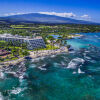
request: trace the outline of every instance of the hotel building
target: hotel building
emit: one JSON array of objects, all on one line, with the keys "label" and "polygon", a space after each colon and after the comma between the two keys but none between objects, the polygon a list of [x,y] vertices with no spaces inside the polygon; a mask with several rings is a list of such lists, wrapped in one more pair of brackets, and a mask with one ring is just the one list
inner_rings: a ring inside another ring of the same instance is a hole
[{"label": "hotel building", "polygon": [[30,51],[31,50],[38,48],[45,48],[46,46],[44,41],[42,37],[40,36],[32,38],[28,37],[24,37],[16,35],[14,36],[10,34],[1,34],[0,36],[0,40],[3,40],[9,42],[11,41],[12,43],[16,42],[23,43],[27,43],[27,47]]}]

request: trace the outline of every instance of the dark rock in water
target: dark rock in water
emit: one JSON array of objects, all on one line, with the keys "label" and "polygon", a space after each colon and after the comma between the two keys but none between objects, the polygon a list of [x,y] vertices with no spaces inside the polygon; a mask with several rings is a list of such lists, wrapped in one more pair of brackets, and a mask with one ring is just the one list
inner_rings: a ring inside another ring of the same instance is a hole
[{"label": "dark rock in water", "polygon": [[27,75],[23,75],[23,79],[28,79],[30,77]]},{"label": "dark rock in water", "polygon": [[67,49],[70,51],[72,51],[75,50],[71,47]]},{"label": "dark rock in water", "polygon": [[67,47],[69,51],[73,51],[74,50],[71,45],[67,45]]},{"label": "dark rock in water", "polygon": [[7,76],[10,77],[18,77],[18,75],[14,72],[6,72]]},{"label": "dark rock in water", "polygon": [[25,59],[29,60],[33,58],[30,57],[25,57]]}]

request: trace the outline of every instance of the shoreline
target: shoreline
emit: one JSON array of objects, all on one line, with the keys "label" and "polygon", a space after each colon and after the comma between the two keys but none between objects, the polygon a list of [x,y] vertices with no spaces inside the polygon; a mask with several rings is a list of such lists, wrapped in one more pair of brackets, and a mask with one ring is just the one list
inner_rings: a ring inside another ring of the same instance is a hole
[{"label": "shoreline", "polygon": [[[45,50],[33,51],[29,51],[30,55],[28,57],[32,58],[33,59],[37,58],[42,57],[50,56],[63,53],[68,53],[69,51],[67,47],[63,46],[63,47],[58,48],[60,49],[50,50]],[[1,67],[6,66],[15,65],[24,61],[25,59],[25,57],[22,57],[16,60],[7,61],[3,62],[0,62],[0,68],[3,68]],[[85,35],[81,35],[77,34],[75,35],[70,35],[69,38],[74,38],[78,37],[78,38],[83,36]]]},{"label": "shoreline", "polygon": [[62,53],[68,53],[68,48],[66,47],[64,47],[59,49],[53,50],[46,50],[34,51],[30,51],[30,53],[29,58],[30,56],[33,60],[35,58],[48,56],[57,54]]},{"label": "shoreline", "polygon": [[[52,50],[47,50],[33,51],[29,51],[30,54],[31,55],[27,56],[33,59],[41,57],[44,57],[58,54],[63,53],[68,53],[68,48],[66,47],[61,47],[60,49]],[[0,68],[4,67],[5,66],[15,65],[24,61],[25,59],[25,57],[21,57],[23,58],[20,58],[16,60],[8,61],[4,62],[0,62]]]},{"label": "shoreline", "polygon": [[16,64],[20,63],[25,60],[23,56],[22,58],[16,59],[18,60],[13,60],[4,62],[0,62],[0,68],[2,68],[4,66],[16,65]]},{"label": "shoreline", "polygon": [[77,38],[80,38],[84,36],[85,35],[78,34],[72,35],[74,34],[68,36],[69,39]]}]

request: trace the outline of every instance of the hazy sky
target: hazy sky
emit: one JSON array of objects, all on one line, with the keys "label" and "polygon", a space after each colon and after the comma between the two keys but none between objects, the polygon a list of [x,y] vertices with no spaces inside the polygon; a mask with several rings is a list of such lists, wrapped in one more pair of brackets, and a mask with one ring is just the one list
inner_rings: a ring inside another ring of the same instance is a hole
[{"label": "hazy sky", "polygon": [[100,0],[0,0],[0,16],[11,15],[22,13],[28,13],[32,12],[30,13],[38,12],[55,15],[66,17],[72,17],[77,19],[92,20],[90,21],[100,22]]}]

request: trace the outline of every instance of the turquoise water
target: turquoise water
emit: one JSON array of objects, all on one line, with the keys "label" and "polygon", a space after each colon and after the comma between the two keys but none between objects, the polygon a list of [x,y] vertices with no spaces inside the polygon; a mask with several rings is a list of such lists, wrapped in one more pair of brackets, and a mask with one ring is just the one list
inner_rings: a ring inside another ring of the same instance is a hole
[{"label": "turquoise water", "polygon": [[3,68],[0,72],[1,73],[0,84],[0,100],[100,100],[100,33],[84,33],[84,37],[80,39],[74,39],[68,40],[68,44],[71,44],[75,51],[71,52],[67,54],[62,54],[54,56],[43,58],[37,59],[27,60],[18,65],[14,66],[11,66],[7,68]]},{"label": "turquoise water", "polygon": [[79,38],[68,40],[68,44],[71,44],[73,48],[74,46],[74,49],[77,49],[84,48],[88,47],[89,44],[92,45],[99,47],[100,47],[100,33],[79,33],[85,36],[83,38]]}]

